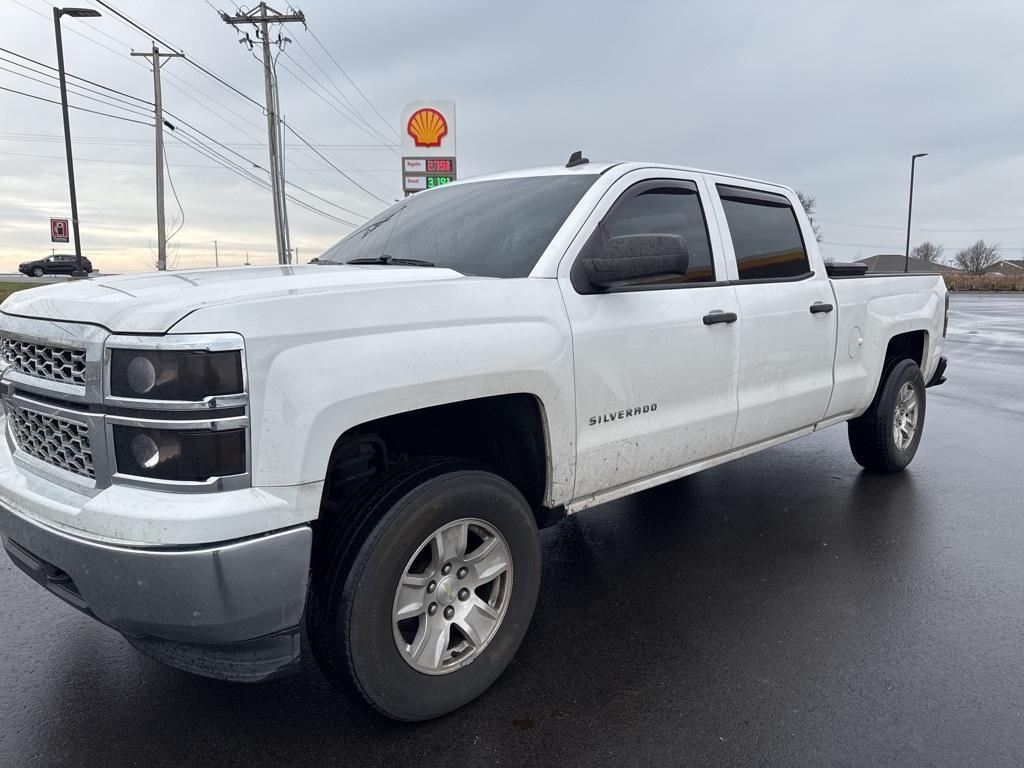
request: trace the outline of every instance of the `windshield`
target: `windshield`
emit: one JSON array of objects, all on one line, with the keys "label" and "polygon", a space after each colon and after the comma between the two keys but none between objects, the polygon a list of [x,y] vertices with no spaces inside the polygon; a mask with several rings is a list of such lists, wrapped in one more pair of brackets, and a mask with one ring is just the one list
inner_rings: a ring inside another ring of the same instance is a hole
[{"label": "windshield", "polygon": [[527,276],[565,219],[598,176],[594,174],[565,174],[560,175],[485,181],[440,188],[411,196],[375,217],[325,252],[318,260],[322,263],[346,263],[358,259],[380,259],[385,256],[396,263],[413,260],[458,271],[464,274],[506,278]]}]

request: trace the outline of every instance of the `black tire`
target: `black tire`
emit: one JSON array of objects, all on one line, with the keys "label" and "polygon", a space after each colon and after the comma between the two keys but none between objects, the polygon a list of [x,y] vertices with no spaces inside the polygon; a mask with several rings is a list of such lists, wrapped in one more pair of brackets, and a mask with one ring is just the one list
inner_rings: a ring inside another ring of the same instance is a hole
[{"label": "black tire", "polygon": [[[498,677],[515,655],[532,617],[540,584],[541,558],[536,520],[522,493],[504,479],[462,460],[443,458],[416,459],[391,471],[360,492],[337,518],[330,531],[320,531],[314,548],[307,626],[311,648],[322,671],[339,691],[355,693],[375,711],[393,719],[409,721],[425,720],[450,713],[482,694]],[[422,543],[445,523],[468,517],[480,519],[499,530],[508,546],[514,574],[506,612],[490,640],[467,665],[445,674],[426,674],[412,667],[399,652],[393,632],[392,612],[398,580]]]},{"label": "black tire", "polygon": [[36,267],[32,269],[32,275],[36,277],[40,277],[44,276],[44,271],[41,267]]},{"label": "black tire", "polygon": [[[903,359],[889,364],[883,374],[882,381],[870,406],[863,415],[848,422],[848,435],[850,447],[855,460],[868,471],[883,473],[892,473],[901,471],[907,467],[913,459],[919,446],[924,426],[926,407],[925,384],[921,370],[913,360]],[[909,444],[902,450],[898,447],[893,432],[898,397],[901,390],[908,383],[912,386],[917,397],[919,412],[913,437]]]}]

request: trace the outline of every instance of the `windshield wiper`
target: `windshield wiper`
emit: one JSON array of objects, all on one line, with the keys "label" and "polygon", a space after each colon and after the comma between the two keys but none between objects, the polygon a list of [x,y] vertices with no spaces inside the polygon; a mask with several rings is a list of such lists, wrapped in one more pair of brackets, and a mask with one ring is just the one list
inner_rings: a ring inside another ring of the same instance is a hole
[{"label": "windshield wiper", "polygon": [[434,267],[435,263],[423,260],[393,257],[389,255],[382,255],[377,257],[361,258],[353,259],[346,262],[346,264],[372,264],[395,265],[411,266]]}]

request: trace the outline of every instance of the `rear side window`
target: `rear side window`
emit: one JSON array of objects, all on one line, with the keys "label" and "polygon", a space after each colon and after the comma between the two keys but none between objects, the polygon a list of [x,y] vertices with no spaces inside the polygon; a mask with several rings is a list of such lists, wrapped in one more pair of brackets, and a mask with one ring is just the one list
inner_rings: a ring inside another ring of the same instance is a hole
[{"label": "rear side window", "polygon": [[808,257],[796,215],[787,198],[781,195],[725,185],[717,185],[731,235],[736,256],[740,280],[757,280],[798,277],[810,273]]},{"label": "rear side window", "polygon": [[586,258],[598,256],[609,238],[623,235],[646,234],[669,234],[682,236],[687,246],[689,260],[686,274],[645,282],[644,284],[668,284],[710,282],[715,280],[714,270],[708,232],[697,188],[693,182],[681,181],[655,180],[638,183],[622,194],[585,245],[576,264]]}]

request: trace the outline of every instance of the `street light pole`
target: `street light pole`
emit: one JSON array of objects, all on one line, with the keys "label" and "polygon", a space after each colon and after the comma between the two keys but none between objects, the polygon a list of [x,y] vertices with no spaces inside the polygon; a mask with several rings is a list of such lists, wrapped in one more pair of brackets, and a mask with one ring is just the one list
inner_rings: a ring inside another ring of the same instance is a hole
[{"label": "street light pole", "polygon": [[60,19],[63,14],[73,17],[97,17],[101,15],[93,9],[63,8],[54,7],[53,10],[63,122],[71,208],[73,233],[75,247],[76,265],[71,277],[78,278],[88,277],[83,268],[76,191],[73,163],[72,147],[69,120],[69,114],[64,63]]},{"label": "street light pole", "polygon": [[909,273],[909,258],[911,235],[911,227],[913,200],[914,181],[916,160],[921,157],[925,157],[929,153],[918,153],[912,155],[909,198],[908,209],[908,217],[906,241],[905,256],[905,273]]}]

